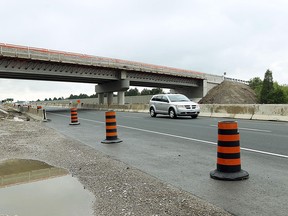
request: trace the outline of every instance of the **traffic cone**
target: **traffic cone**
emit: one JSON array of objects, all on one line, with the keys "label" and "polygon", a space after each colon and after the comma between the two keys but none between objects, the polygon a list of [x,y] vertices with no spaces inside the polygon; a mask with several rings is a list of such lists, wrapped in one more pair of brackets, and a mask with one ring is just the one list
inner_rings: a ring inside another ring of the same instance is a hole
[{"label": "traffic cone", "polygon": [[78,125],[81,123],[79,122],[78,121],[77,108],[71,108],[71,121],[70,125]]},{"label": "traffic cone", "polygon": [[109,111],[105,113],[106,125],[106,139],[101,142],[102,143],[109,144],[114,143],[118,143],[123,141],[119,139],[118,138],[117,132],[116,117],[116,113],[113,111]]},{"label": "traffic cone", "polygon": [[222,121],[218,123],[218,135],[217,158],[217,169],[210,172],[210,177],[214,179],[221,180],[225,180],[230,181],[248,179],[250,175],[245,171],[241,169],[240,148],[240,137],[238,129],[238,123],[235,121]]}]

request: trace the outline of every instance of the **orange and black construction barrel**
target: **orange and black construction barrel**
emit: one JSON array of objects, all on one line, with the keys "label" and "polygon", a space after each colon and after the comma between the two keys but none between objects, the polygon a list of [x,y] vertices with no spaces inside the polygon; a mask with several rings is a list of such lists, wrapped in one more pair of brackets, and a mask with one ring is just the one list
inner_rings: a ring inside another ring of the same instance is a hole
[{"label": "orange and black construction barrel", "polygon": [[78,119],[77,108],[72,108],[70,109],[71,113],[71,121],[70,125],[78,125],[81,123],[77,121],[79,120]]},{"label": "orange and black construction barrel", "polygon": [[238,129],[238,125],[237,121],[219,121],[218,124],[218,135],[217,158],[217,169],[210,172],[210,176],[214,179],[232,181],[237,180],[241,180],[249,178],[249,174],[245,171],[241,169],[240,148],[240,135]]},{"label": "orange and black construction barrel", "polygon": [[109,111],[105,113],[106,127],[106,139],[101,142],[102,143],[109,144],[114,143],[118,143],[123,141],[119,139],[117,133],[116,115],[116,112],[114,111]]}]

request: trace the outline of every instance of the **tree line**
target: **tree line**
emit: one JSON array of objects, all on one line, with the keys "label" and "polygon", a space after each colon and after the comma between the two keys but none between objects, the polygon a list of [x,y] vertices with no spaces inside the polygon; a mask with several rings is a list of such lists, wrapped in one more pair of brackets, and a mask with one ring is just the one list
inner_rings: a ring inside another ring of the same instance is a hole
[{"label": "tree line", "polygon": [[125,96],[132,96],[147,95],[152,95],[164,93],[163,89],[159,88],[154,88],[150,90],[146,88],[144,88],[140,93],[139,90],[136,88],[133,88],[129,89],[126,93],[125,91]]},{"label": "tree line", "polygon": [[[159,88],[154,88],[150,90],[146,88],[144,88],[141,92],[136,88],[130,88],[129,90],[125,92],[125,96],[131,96],[148,95],[152,95],[157,94],[164,93],[163,89]],[[93,98],[98,98],[98,96],[99,95],[95,94],[89,96],[86,94],[82,94],[82,93],[78,95],[76,95],[70,94],[70,96],[66,98],[62,97],[56,98],[55,96],[52,100],[52,98],[45,98],[44,101],[48,101],[63,100],[76,99]],[[40,101],[40,99],[36,100],[39,101]],[[104,95],[105,97],[105,94]]]},{"label": "tree line", "polygon": [[8,98],[1,101],[3,103],[11,103],[15,100],[12,98]]},{"label": "tree line", "polygon": [[273,72],[268,69],[265,73],[263,81],[260,77],[256,77],[249,80],[249,85],[255,92],[259,103],[264,104],[287,104],[288,102],[288,86],[286,85],[279,85],[278,83],[273,81],[273,77],[272,73]]}]

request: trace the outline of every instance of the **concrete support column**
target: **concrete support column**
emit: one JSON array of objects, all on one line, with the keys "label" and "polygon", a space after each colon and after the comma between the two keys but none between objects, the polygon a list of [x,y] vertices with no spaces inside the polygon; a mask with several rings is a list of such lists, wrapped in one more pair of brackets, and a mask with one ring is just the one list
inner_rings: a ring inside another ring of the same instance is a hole
[{"label": "concrete support column", "polygon": [[109,92],[108,94],[107,92],[107,102],[108,106],[112,105],[113,103],[113,92]]},{"label": "concrete support column", "polygon": [[103,106],[104,102],[104,93],[98,93],[99,104],[102,104]]},{"label": "concrete support column", "polygon": [[120,91],[119,93],[118,91],[118,102],[117,100],[118,104],[119,105],[124,105],[125,103],[125,92],[124,91]]},{"label": "concrete support column", "polygon": [[203,93],[202,97],[206,96],[206,95],[208,92],[208,87],[207,80],[204,79],[203,82]]}]

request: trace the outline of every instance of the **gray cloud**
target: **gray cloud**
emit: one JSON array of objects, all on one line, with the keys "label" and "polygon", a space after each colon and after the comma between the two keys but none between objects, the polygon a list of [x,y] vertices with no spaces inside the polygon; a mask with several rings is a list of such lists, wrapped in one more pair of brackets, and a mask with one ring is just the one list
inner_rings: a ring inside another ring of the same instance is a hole
[{"label": "gray cloud", "polygon": [[[192,0],[170,1],[158,0],[152,1],[128,0],[118,1],[114,0],[100,1],[87,0],[82,2],[74,0],[58,0],[44,1],[28,0],[26,1],[5,1],[1,3],[2,10],[0,15],[1,25],[0,42],[82,53],[100,56],[138,61],[148,63],[188,69],[221,75],[225,72],[231,77],[248,80],[257,76],[263,78],[265,72],[268,68],[273,71],[274,80],[282,84],[288,84],[288,78],[286,71],[288,64],[287,41],[288,31],[286,26],[288,2],[284,0],[267,1],[220,0],[216,1],[208,0]],[[17,81],[17,84],[28,90],[21,93],[27,98],[33,97],[39,82]],[[42,92],[43,98],[50,97],[44,87],[51,89],[57,84],[50,82],[40,83],[37,92]],[[53,97],[63,96],[56,93],[63,94],[71,89],[67,88],[76,84],[67,83],[57,86],[58,90]],[[16,81],[2,80],[0,98],[5,98],[8,93],[4,90]],[[94,91],[93,85],[83,85],[83,91]],[[15,95],[20,98],[12,89]]]}]

